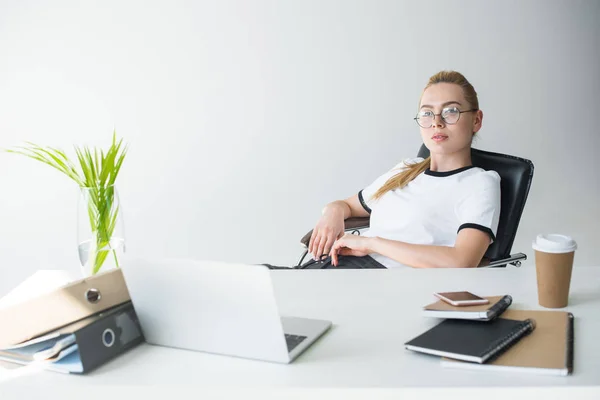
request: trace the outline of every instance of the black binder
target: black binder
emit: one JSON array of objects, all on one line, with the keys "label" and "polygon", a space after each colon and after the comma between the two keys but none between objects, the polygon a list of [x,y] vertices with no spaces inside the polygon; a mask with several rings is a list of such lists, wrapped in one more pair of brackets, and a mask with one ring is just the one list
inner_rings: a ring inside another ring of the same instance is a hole
[{"label": "black binder", "polygon": [[522,321],[498,318],[488,322],[470,320],[450,319],[446,320],[405,344],[406,349],[411,350],[481,364],[501,354],[535,329],[535,322],[531,319]]},{"label": "black binder", "polygon": [[83,374],[99,366],[141,343],[144,339],[139,322],[131,301],[124,303],[65,326],[25,342],[0,349],[0,359],[21,364],[35,364],[52,371]]}]

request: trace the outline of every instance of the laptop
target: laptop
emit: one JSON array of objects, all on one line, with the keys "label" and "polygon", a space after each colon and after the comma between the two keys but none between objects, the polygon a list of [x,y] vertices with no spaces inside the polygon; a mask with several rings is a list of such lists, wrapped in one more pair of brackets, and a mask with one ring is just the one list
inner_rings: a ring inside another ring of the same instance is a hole
[{"label": "laptop", "polygon": [[331,327],[331,321],[291,317],[281,317],[278,312],[270,272],[266,266],[179,259],[152,261],[140,259],[127,259],[122,269],[126,284],[146,341],[151,344],[183,349],[289,364]]}]

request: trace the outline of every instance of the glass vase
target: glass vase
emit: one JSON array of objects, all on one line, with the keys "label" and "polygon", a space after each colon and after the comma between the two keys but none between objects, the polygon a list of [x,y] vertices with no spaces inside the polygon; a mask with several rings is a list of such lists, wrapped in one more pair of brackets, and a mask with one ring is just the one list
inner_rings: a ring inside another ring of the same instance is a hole
[{"label": "glass vase", "polygon": [[77,233],[79,258],[83,276],[87,277],[119,267],[125,251],[125,238],[121,205],[117,189],[114,185],[102,187],[81,187],[78,205],[78,229]]}]

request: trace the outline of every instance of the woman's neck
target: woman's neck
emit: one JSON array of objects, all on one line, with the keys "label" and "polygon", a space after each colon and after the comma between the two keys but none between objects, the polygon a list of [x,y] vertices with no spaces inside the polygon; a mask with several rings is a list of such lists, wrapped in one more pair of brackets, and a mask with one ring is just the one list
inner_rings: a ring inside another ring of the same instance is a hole
[{"label": "woman's neck", "polygon": [[443,172],[452,171],[460,168],[472,165],[470,147],[467,151],[460,152],[449,154],[439,154],[435,153],[431,154],[430,171]]}]

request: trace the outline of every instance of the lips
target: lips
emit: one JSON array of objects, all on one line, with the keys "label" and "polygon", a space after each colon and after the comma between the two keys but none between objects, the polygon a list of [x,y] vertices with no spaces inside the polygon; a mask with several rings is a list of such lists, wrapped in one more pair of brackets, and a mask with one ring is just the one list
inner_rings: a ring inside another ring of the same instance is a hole
[{"label": "lips", "polygon": [[449,137],[440,133],[436,133],[430,138],[433,140],[437,142],[445,140]]}]

